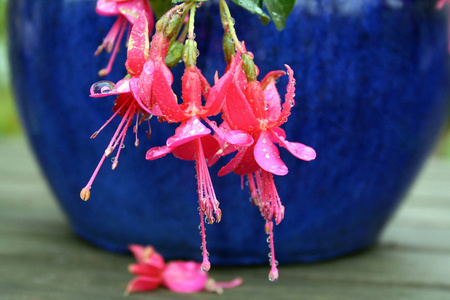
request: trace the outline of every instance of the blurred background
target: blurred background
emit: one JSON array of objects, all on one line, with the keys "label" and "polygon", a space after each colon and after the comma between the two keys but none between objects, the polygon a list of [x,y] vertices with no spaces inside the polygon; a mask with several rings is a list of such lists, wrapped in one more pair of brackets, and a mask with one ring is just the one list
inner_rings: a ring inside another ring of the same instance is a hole
[{"label": "blurred background", "polygon": [[14,107],[8,67],[7,51],[6,22],[6,4],[7,0],[0,0],[0,137],[7,135],[11,135],[20,133],[20,128],[17,115]]}]

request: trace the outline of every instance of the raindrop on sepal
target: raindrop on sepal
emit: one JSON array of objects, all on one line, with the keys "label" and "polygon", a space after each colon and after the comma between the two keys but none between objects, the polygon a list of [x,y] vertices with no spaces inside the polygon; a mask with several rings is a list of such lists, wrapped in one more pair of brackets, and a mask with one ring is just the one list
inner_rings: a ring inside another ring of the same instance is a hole
[{"label": "raindrop on sepal", "polygon": [[107,94],[112,92],[115,88],[115,84],[114,83],[110,81],[102,80],[103,81],[99,81],[93,84],[90,89],[90,94],[93,95]]}]

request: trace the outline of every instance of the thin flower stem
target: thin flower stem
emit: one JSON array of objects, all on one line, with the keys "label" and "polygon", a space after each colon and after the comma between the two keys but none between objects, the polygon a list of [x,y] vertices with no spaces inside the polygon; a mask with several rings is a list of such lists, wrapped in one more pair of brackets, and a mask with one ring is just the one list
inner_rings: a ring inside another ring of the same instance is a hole
[{"label": "thin flower stem", "polygon": [[231,16],[231,14],[228,5],[227,5],[225,0],[220,0],[220,6],[221,10],[225,13],[226,17],[227,26],[235,44],[237,50],[241,53],[247,52],[243,49],[241,44],[237,36],[234,26],[234,22]]},{"label": "thin flower stem", "polygon": [[[178,39],[178,41],[183,42],[186,37],[187,31],[187,26],[186,26],[183,21],[183,25],[180,25],[177,30],[177,33],[174,35],[169,43],[169,48],[177,38],[182,27],[184,25],[183,31]],[[184,9],[181,19],[184,21],[193,3],[188,3]],[[181,39],[182,37],[182,41]]]},{"label": "thin flower stem", "polygon": [[194,31],[195,25],[195,17],[196,9],[197,9],[196,5],[193,5],[190,9],[189,19],[188,24],[188,38],[191,39],[195,39]]}]

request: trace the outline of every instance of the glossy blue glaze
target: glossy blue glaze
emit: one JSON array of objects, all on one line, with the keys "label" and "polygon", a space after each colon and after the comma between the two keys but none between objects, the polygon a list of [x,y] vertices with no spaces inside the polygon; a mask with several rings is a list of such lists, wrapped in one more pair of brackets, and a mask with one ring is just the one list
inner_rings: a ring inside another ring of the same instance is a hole
[{"label": "glossy blue glaze", "polygon": [[[273,69],[283,69],[286,62],[294,69],[297,82],[296,105],[285,128],[288,140],[302,142],[315,148],[318,155],[314,162],[304,162],[296,159],[283,149],[280,153],[290,170],[288,176],[275,178],[286,213],[284,221],[275,228],[276,255],[280,262],[308,262],[326,259],[363,249],[375,243],[380,232],[404,195],[436,140],[446,116],[446,14],[434,10],[432,1],[376,1],[300,0],[297,4],[284,31],[278,33],[272,23],[262,28],[258,18],[233,6],[239,36],[253,53],[262,75]],[[139,149],[134,149],[132,133],[127,137],[118,168],[113,173],[105,163],[93,187],[89,202],[81,201],[78,194],[89,178],[115,129],[114,125],[109,126],[94,140],[88,139],[110,116],[113,99],[88,97],[90,85],[98,80],[97,71],[106,65],[108,54],[94,57],[93,53],[115,18],[98,17],[94,12],[95,1],[10,0],[9,15],[10,57],[15,91],[21,116],[33,149],[48,180],[75,232],[84,238],[108,250],[124,251],[129,243],[152,244],[168,259],[177,258],[200,260],[196,185],[193,162],[180,161],[170,156],[151,162],[145,160],[145,153],[150,147],[163,145],[176,127],[152,120],[152,141],[145,140],[145,126],[141,126]],[[240,190],[240,177],[233,175],[216,178],[221,163],[210,170],[223,213],[222,223],[207,226],[207,240],[212,263],[227,264],[267,263],[267,246],[263,220],[256,208],[250,205],[248,190]],[[217,20],[217,5],[208,3],[198,11],[197,38],[200,48],[199,66],[212,83],[215,70],[223,71],[224,65],[221,50],[221,28]],[[117,82],[124,74],[125,51],[121,51],[113,73],[106,78]],[[179,78],[182,68],[176,67],[175,72],[175,91],[180,89]],[[279,83],[280,90],[285,90],[286,78]]]}]

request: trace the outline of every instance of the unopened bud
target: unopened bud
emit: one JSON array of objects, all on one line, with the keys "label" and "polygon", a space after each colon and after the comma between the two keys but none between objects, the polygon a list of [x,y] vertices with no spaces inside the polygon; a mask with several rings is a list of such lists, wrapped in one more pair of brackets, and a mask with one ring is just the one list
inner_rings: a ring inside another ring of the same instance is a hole
[{"label": "unopened bud", "polygon": [[234,42],[230,33],[229,32],[224,34],[222,42],[223,43],[222,47],[223,46],[224,57],[227,64],[231,64],[232,56],[234,56],[236,52],[236,50]]},{"label": "unopened bud", "polygon": [[183,47],[184,47],[183,43],[179,42],[180,41],[175,41],[170,45],[167,56],[166,55],[165,62],[167,66],[167,67],[171,68],[177,65],[179,62],[183,52]]},{"label": "unopened bud", "polygon": [[243,65],[243,69],[249,82],[254,81],[256,80],[257,76],[257,69],[251,56],[247,54],[243,54],[242,57]]},{"label": "unopened bud", "polygon": [[185,63],[186,68],[195,68],[196,66],[196,62],[198,54],[197,45],[197,43],[192,39],[187,39],[184,47],[182,56]]}]

